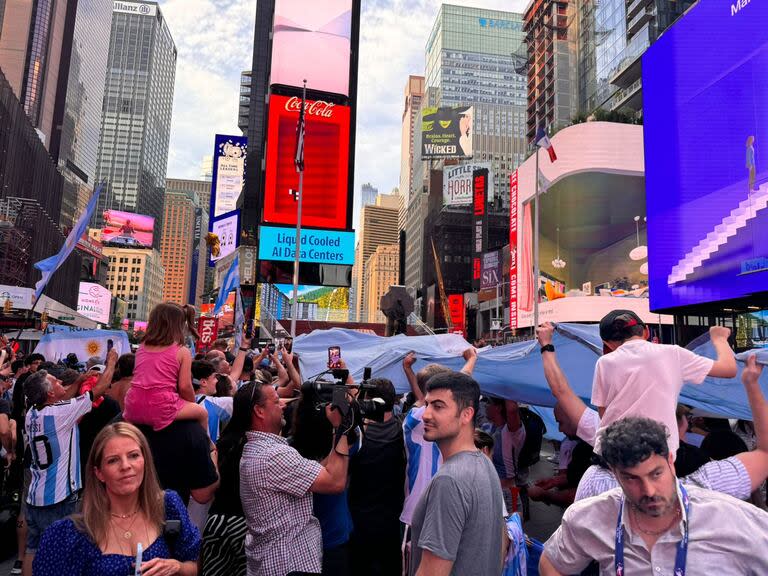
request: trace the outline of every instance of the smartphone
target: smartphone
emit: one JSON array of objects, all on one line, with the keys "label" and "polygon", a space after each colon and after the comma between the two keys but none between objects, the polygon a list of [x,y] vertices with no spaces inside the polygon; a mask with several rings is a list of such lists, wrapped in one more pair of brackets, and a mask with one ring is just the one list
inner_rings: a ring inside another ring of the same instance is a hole
[{"label": "smartphone", "polygon": [[276,347],[274,342],[269,342],[267,346],[268,346],[269,353],[270,355],[275,353]]},{"label": "smartphone", "polygon": [[292,346],[293,338],[288,337],[284,339],[283,345],[286,351],[290,353],[291,351],[292,353]]},{"label": "smartphone", "polygon": [[332,346],[328,348],[328,363],[329,367],[335,366],[341,358],[341,350],[339,346]]},{"label": "smartphone", "polygon": [[248,340],[252,339],[254,335],[254,319],[250,319],[246,322],[245,335]]},{"label": "smartphone", "polygon": [[114,343],[112,339],[108,339],[107,342],[107,353],[109,353],[112,349],[114,345]]}]

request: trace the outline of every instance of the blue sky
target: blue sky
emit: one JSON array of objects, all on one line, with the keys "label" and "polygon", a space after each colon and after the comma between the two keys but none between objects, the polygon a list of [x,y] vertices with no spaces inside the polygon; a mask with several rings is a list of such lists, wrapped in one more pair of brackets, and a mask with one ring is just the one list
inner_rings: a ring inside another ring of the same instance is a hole
[{"label": "blue sky", "polygon": [[[214,133],[240,134],[237,124],[240,71],[251,69],[254,21],[256,5],[255,0],[159,0],[179,52],[176,75],[175,94],[168,169],[168,177],[199,178],[202,157],[212,153]],[[358,198],[360,185],[369,181],[382,192],[388,192],[399,184],[401,123],[404,88],[408,74],[424,74],[424,47],[441,2],[434,0],[362,0],[363,9],[361,30],[355,188]],[[460,0],[453,4],[522,12],[528,0]]]}]

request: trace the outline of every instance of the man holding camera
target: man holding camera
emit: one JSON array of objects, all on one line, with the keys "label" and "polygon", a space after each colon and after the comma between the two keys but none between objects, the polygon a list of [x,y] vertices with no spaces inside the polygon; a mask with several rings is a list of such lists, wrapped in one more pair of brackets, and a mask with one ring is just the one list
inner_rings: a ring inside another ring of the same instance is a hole
[{"label": "man holding camera", "polygon": [[341,493],[346,487],[349,452],[348,442],[342,427],[342,414],[330,406],[326,406],[326,416],[336,431],[334,445],[323,464],[304,458],[279,435],[283,425],[283,404],[274,387],[255,382],[246,386],[252,386],[251,424],[240,465],[240,492],[248,530],[245,542],[248,576],[297,576],[303,574],[320,574],[322,567],[322,540],[319,522],[312,514],[312,493],[329,494]]}]

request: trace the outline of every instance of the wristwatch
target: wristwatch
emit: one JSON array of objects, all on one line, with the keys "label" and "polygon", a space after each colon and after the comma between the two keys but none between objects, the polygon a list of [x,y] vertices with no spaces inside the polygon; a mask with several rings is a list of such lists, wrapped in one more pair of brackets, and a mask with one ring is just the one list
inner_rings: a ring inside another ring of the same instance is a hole
[{"label": "wristwatch", "polygon": [[240,346],[239,351],[245,352],[249,352],[250,350],[249,348],[241,347]]},{"label": "wristwatch", "polygon": [[555,352],[555,348],[553,344],[548,344],[546,345],[541,347],[540,351],[542,354],[546,352]]}]

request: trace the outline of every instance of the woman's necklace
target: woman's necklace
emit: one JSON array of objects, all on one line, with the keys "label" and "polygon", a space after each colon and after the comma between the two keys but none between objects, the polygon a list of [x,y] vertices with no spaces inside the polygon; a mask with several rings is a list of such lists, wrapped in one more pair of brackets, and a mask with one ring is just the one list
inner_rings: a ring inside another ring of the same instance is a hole
[{"label": "woman's necklace", "polygon": [[124,519],[126,519],[132,517],[136,514],[138,513],[138,507],[134,512],[127,514],[119,514],[111,513],[109,514],[113,517]]},{"label": "woman's necklace", "polygon": [[131,521],[127,528],[127,529],[120,525],[116,520],[117,517],[123,517],[118,515],[113,515],[112,521],[122,530],[122,537],[129,541],[132,538],[133,534],[131,530],[135,522],[138,517],[137,511],[130,515],[125,516],[128,517],[132,517]]},{"label": "woman's necklace", "polygon": [[638,529],[641,532],[647,535],[654,536],[658,536],[668,531],[675,523],[678,519],[680,512],[679,505],[672,519],[668,525],[664,528],[658,531],[652,531],[644,529],[641,525],[636,511],[633,505],[631,508],[630,508],[634,517],[635,523]]}]

